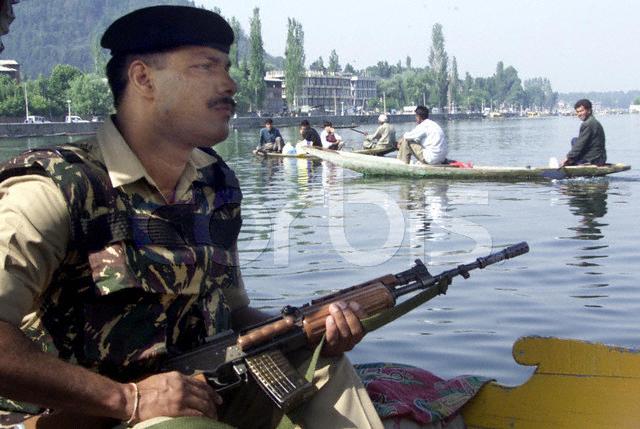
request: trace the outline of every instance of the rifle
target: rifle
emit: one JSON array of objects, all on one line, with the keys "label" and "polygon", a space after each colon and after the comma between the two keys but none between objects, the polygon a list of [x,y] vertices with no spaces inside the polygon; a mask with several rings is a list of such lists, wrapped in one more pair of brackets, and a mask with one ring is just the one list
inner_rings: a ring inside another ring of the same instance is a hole
[{"label": "rifle", "polygon": [[[530,249],[525,241],[467,264],[463,264],[434,276],[431,275],[421,260],[417,259],[413,267],[397,274],[389,274],[339,291],[312,301],[299,307],[285,306],[279,315],[237,333],[229,330],[208,338],[204,344],[186,353],[169,358],[161,368],[165,371],[176,370],[188,375],[202,375],[220,394],[247,381],[249,373],[277,407],[287,411],[308,399],[316,389],[298,373],[285,357],[285,353],[319,343],[325,332],[325,320],[329,313],[330,304],[339,301],[356,301],[369,316],[378,315],[396,306],[397,298],[419,290],[425,301],[445,292],[452,279],[459,275],[467,279],[471,270],[484,268],[489,265],[524,254]],[[407,311],[418,305],[414,303]],[[407,303],[416,296],[398,305]],[[396,313],[393,318],[400,317]]]}]

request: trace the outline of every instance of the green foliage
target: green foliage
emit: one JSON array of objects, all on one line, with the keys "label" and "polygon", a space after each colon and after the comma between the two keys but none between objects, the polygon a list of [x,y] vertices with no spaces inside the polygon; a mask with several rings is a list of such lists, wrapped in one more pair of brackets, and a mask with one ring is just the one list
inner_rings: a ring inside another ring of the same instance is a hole
[{"label": "green foliage", "polygon": [[49,0],[45,1],[22,1],[13,6],[17,17],[11,27],[10,33],[2,39],[6,48],[2,57],[16,59],[21,65],[21,69],[24,75],[32,78],[39,75],[49,75],[56,64],[68,64],[86,72],[96,71],[96,67],[100,67],[101,61],[96,61],[96,45],[99,38],[110,23],[123,14],[142,7],[161,4],[194,5],[193,1],[185,0],[92,0],[89,8],[87,0]]},{"label": "green foliage", "polygon": [[356,70],[354,68],[350,63],[347,63],[345,66],[343,71],[346,73],[356,74]]},{"label": "green foliage", "polygon": [[22,86],[17,84],[15,80],[5,75],[0,75],[0,115],[7,116],[25,116],[25,106]]},{"label": "green foliage", "polygon": [[340,72],[342,69],[339,63],[339,58],[334,48],[330,53],[328,69],[327,68],[328,72],[333,73]]},{"label": "green foliage", "polygon": [[301,23],[293,18],[288,18],[288,25],[287,38],[285,52],[285,65],[284,72],[286,84],[285,94],[290,107],[297,108],[297,98],[302,88],[302,82],[304,75],[304,64],[305,60],[304,47],[304,34]]},{"label": "green foliage", "polygon": [[95,74],[83,74],[76,77],[70,82],[68,94],[73,114],[78,114],[82,116],[107,116],[112,110],[113,102],[110,90],[105,78]]},{"label": "green foliage", "polygon": [[525,80],[524,85],[525,96],[529,107],[536,108],[546,108],[551,109],[556,104],[558,97],[558,93],[553,92],[550,81],[546,78],[539,77]]},{"label": "green foliage", "polygon": [[432,44],[429,55],[429,65],[433,74],[435,83],[435,87],[430,99],[432,104],[440,108],[442,108],[447,105],[447,97],[449,81],[448,70],[448,55],[445,50],[443,30],[441,24],[435,23],[432,29]]},{"label": "green foliage", "polygon": [[311,64],[310,63],[309,70],[314,71],[316,71],[324,73],[327,71],[326,67],[324,66],[324,62],[322,56],[321,56]]},{"label": "green foliage", "polygon": [[234,33],[234,41],[230,48],[229,57],[230,62],[232,67],[238,67],[240,63],[240,54],[238,44],[243,35],[240,23],[235,17],[231,17],[230,24]]},{"label": "green foliage", "polygon": [[456,57],[454,56],[451,63],[451,71],[449,79],[449,101],[450,105],[460,106],[461,100],[462,99],[461,94],[462,90],[458,72],[457,61]]},{"label": "green foliage", "polygon": [[257,110],[261,108],[264,99],[266,86],[264,79],[265,74],[264,51],[261,33],[261,23],[259,15],[259,8],[255,7],[253,11],[253,16],[250,23],[250,44],[249,67],[249,74],[248,83],[250,92],[252,95],[251,99],[253,108]]},{"label": "green foliage", "polygon": [[636,105],[640,105],[640,96],[636,98],[635,99],[632,104]]}]

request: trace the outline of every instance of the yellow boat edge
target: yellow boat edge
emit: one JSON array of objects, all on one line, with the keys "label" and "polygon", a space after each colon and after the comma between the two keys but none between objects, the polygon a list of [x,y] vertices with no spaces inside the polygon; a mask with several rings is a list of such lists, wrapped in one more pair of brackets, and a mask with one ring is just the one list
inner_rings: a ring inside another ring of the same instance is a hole
[{"label": "yellow boat edge", "polygon": [[518,339],[513,345],[513,355],[516,362],[523,365],[537,367],[532,376],[520,386],[504,386],[494,382],[488,384],[461,410],[468,429],[491,429],[588,428],[636,428],[640,419],[640,408],[636,405],[640,394],[640,354],[638,350],[577,340],[530,336]]}]

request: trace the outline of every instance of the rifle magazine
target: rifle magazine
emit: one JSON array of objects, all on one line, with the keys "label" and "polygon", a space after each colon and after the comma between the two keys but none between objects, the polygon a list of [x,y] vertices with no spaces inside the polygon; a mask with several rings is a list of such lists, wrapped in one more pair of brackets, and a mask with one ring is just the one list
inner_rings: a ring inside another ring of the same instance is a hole
[{"label": "rifle magazine", "polygon": [[260,354],[245,358],[250,373],[257,383],[274,403],[285,412],[289,411],[307,400],[315,393],[316,389],[313,385],[303,378],[291,364],[280,350],[271,350]]}]

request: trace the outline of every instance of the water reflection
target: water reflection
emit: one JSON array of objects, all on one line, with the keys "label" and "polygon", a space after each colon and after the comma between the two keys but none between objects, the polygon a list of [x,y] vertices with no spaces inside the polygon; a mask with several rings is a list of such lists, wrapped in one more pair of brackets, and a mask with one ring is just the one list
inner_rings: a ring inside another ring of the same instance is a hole
[{"label": "water reflection", "polygon": [[597,220],[603,218],[607,213],[607,201],[609,185],[609,181],[605,179],[601,181],[591,181],[583,182],[571,181],[561,184],[559,189],[561,193],[568,197],[568,202],[571,212],[580,218],[578,226],[568,228],[576,233],[573,238],[583,240],[601,240],[604,236],[601,228],[608,225]]},{"label": "water reflection", "polygon": [[[568,227],[568,229],[575,232],[575,236],[567,238],[590,241],[604,241],[605,237],[603,230],[608,224],[601,221],[607,213],[607,200],[609,192],[609,181],[605,179],[592,179],[583,181],[568,181],[560,185],[559,189],[562,194],[566,196],[571,213],[580,218],[577,226]],[[584,270],[583,274],[589,276],[587,282],[582,286],[586,289],[601,289],[609,286],[608,281],[603,281],[606,268],[603,263],[609,252],[607,244],[591,245],[583,246],[567,265],[577,267]],[[609,296],[601,293],[578,293],[571,297],[583,300],[603,299]],[[598,304],[589,304],[587,306],[597,308],[602,306]]]}]

